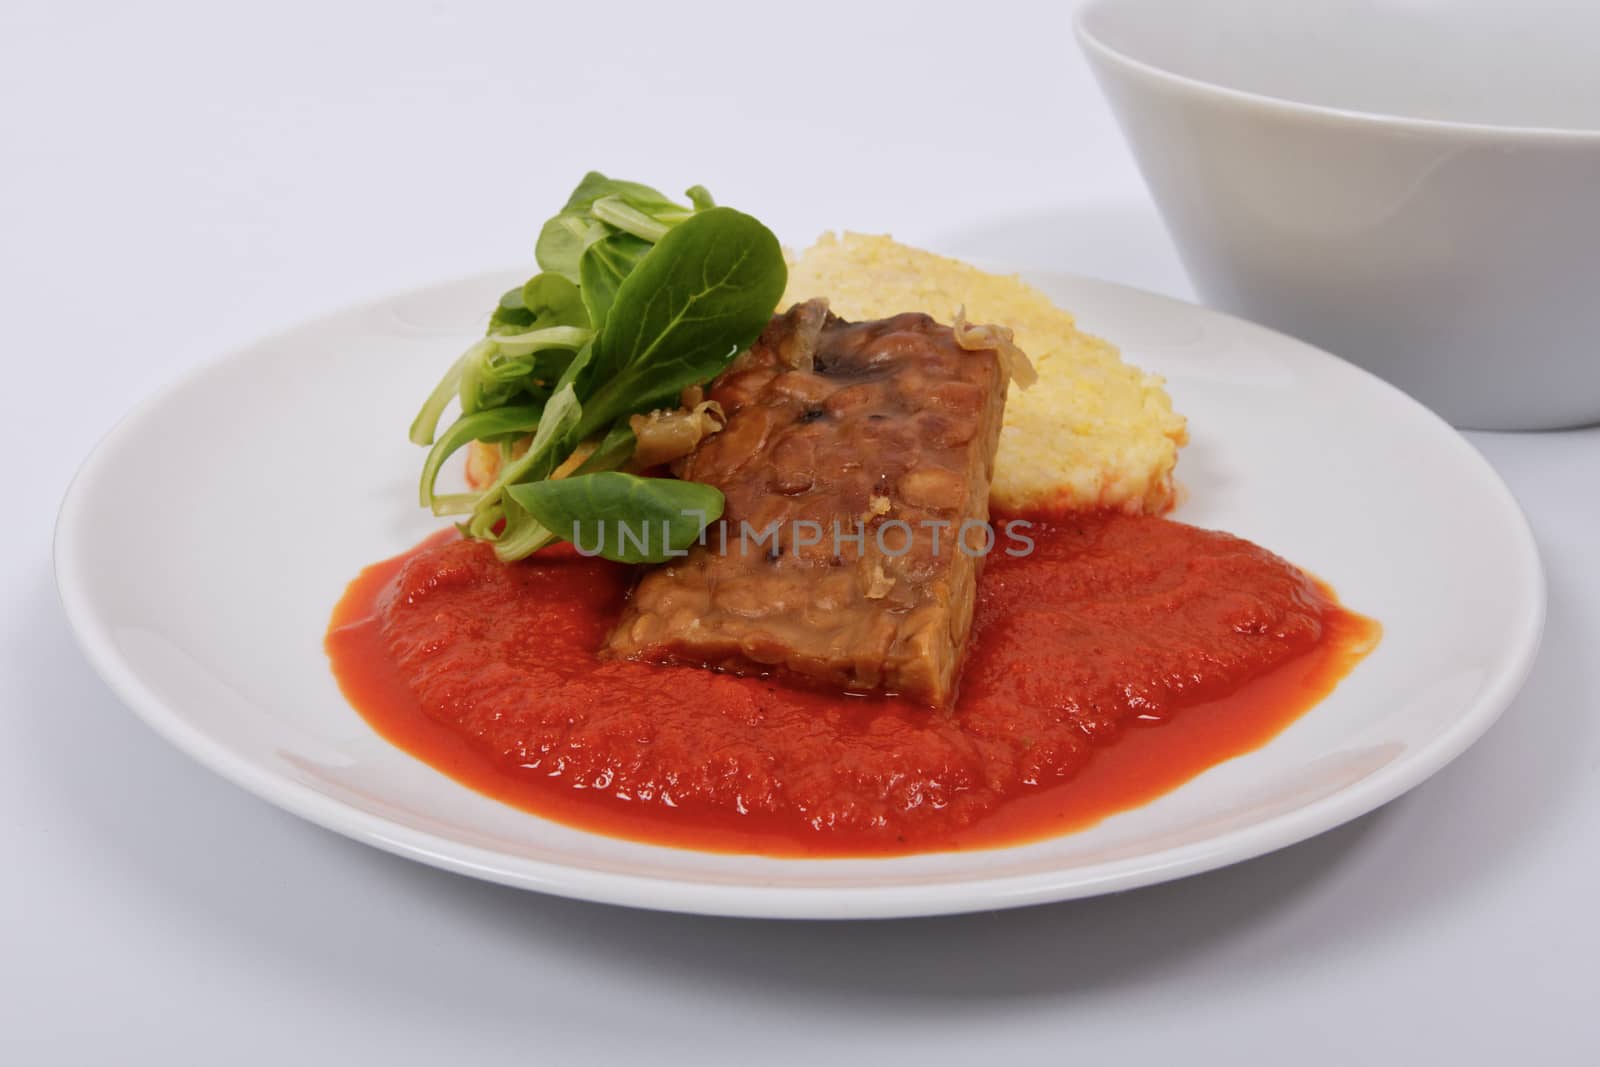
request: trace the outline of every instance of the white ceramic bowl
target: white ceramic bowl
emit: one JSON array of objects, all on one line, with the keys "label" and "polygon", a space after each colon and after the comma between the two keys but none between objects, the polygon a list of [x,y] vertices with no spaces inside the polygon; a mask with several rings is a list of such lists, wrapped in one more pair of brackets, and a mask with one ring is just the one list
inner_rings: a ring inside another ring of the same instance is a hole
[{"label": "white ceramic bowl", "polygon": [[1566,0],[1318,0],[1091,0],[1078,12],[1078,36],[1113,106],[1196,287],[1207,302],[1310,340],[1386,377],[1460,426],[1495,429],[1553,429],[1600,420],[1600,5]]}]

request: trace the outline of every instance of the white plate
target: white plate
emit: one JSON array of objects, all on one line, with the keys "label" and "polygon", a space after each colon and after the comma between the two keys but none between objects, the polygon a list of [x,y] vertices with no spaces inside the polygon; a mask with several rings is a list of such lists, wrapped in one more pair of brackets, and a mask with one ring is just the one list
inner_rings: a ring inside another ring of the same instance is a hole
[{"label": "white plate", "polygon": [[1176,518],[1248,537],[1331,581],[1348,605],[1383,622],[1384,641],[1333,694],[1263,749],[1220,765],[1161,799],[1078,833],[1004,850],[880,859],[792,860],[694,852],[589,835],[501,805],[462,787],[379,739],[339,695],[321,646],[331,607],[360,567],[406,549],[441,524],[413,507],[420,451],[405,441],[408,420],[449,359],[470,341],[510,276],[465,279],[343,312],[261,342],[196,371],[140,406],[94,450],[67,494],[56,535],[56,571],[64,607],[90,661],[122,699],[169,740],[228,779],[320,825],[393,852],[473,876],[566,896],[653,908],[744,916],[865,917],[958,912],[1068,899],[1171,879],[1285,847],[1366,812],[1424,780],[1478,738],[1511,700],[1534,659],[1544,613],[1544,582],[1534,542],[1514,499],[1482,458],[1443,422],[1387,384],[1327,354],[1251,323],[1097,280],[1029,275],[1092,330],[1118,342],[1132,361],[1164,374],[1193,432],[1178,469],[1188,494]]}]

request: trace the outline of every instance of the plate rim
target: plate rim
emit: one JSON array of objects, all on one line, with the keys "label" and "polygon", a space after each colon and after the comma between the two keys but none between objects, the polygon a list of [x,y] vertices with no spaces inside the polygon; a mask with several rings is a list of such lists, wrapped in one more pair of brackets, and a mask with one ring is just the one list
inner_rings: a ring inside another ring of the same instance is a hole
[{"label": "plate rim", "polygon": [[454,276],[324,311],[200,361],[151,388],[106,431],[86,454],[64,491],[51,539],[56,591],[75,641],[93,670],[124,705],[161,737],[206,769],[269,803],[322,828],[401,857],[490,882],[578,900],[671,912],[746,918],[865,919],[957,914],[1079,899],[1169,881],[1244,861],[1304,841],[1367,814],[1424,782],[1470,747],[1498,720],[1520,691],[1537,658],[1547,613],[1547,578],[1535,535],[1514,493],[1480,451],[1444,419],[1392,384],[1330,352],[1247,319],[1178,298],[1087,275],[1019,265],[1013,273],[1102,288],[1122,297],[1164,303],[1247,327],[1318,360],[1331,361],[1402,402],[1409,415],[1428,422],[1457,450],[1510,520],[1518,563],[1529,572],[1524,610],[1530,615],[1508,657],[1448,726],[1403,757],[1315,801],[1200,841],[1094,865],[994,877],[871,886],[792,886],[706,881],[601,870],[503,853],[393,822],[251,762],[192,723],[148,688],[118,651],[93,609],[73,541],[81,535],[84,490],[124,436],[175,394],[283,336],[391,305],[397,300],[514,272],[513,268]]}]

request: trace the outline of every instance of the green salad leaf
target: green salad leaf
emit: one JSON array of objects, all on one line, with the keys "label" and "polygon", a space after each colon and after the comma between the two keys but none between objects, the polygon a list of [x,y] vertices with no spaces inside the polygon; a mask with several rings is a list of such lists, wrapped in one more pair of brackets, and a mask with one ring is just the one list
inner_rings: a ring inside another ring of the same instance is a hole
[{"label": "green salad leaf", "polygon": [[[422,471],[418,500],[438,514],[464,514],[463,533],[492,542],[501,559],[519,559],[555,541],[585,536],[579,547],[625,562],[659,562],[700,535],[681,513],[705,514],[700,525],[721,514],[722,495],[709,486],[621,473],[635,448],[629,416],[677,404],[682,389],[709,381],[760,335],[782,296],[788,272],[776,237],[755,218],[715,203],[703,186],[688,189],[686,206],[647,186],[589,172],[560,211],[541,228],[534,252],[542,271],[499,298],[484,336],[457,359],[427,398],[410,429],[411,440],[430,449]],[[476,493],[440,495],[434,489],[446,459],[475,440],[498,448],[502,464],[493,483]],[[453,399],[461,414],[441,433],[438,428]]]},{"label": "green salad leaf", "polygon": [[710,196],[700,185],[687,192],[694,207],[677,204],[653,188],[637,183],[611,179],[594,170],[583,177],[560,213],[545,223],[536,244],[536,258],[542,270],[557,273],[576,283],[580,282],[579,264],[583,253],[591,244],[619,231],[631,233],[652,243],[673,226],[703,206],[711,206]]},{"label": "green salad leaf", "polygon": [[591,431],[622,415],[670,403],[687,386],[709,380],[758,337],[781,298],[787,279],[781,248],[774,234],[753,217],[719,206],[700,213],[665,236],[620,284],[612,309],[594,343],[592,374],[600,383],[588,403],[581,432]]},{"label": "green salad leaf", "polygon": [[421,506],[434,509],[436,514],[444,513],[438,506],[439,497],[433,491],[438,473],[447,459],[473,440],[496,441],[506,435],[524,434],[536,431],[542,422],[543,407],[535,404],[503,407],[459,417],[434,443],[424,464],[419,499]]},{"label": "green salad leaf", "polygon": [[583,302],[593,322],[605,322],[620,285],[654,246],[651,242],[630,233],[619,232],[610,235],[589,245],[580,257],[579,272]]},{"label": "green salad leaf", "polygon": [[548,530],[574,543],[580,553],[630,563],[659,563],[682,553],[701,536],[704,527],[722,515],[724,495],[713,486],[667,478],[649,478],[618,472],[601,472],[517,485],[508,490],[511,499]]}]

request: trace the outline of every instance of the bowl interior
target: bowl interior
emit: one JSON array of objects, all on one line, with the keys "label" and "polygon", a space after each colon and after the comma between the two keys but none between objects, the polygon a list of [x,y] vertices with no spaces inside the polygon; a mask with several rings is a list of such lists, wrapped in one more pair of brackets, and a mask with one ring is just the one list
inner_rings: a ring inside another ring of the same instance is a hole
[{"label": "bowl interior", "polygon": [[1280,0],[1091,0],[1081,15],[1081,29],[1093,41],[1125,58],[1197,81],[1301,104],[1432,121],[1600,132],[1600,68],[1595,45],[1600,39],[1600,5],[1551,0],[1325,0],[1314,3],[1285,3]]}]

